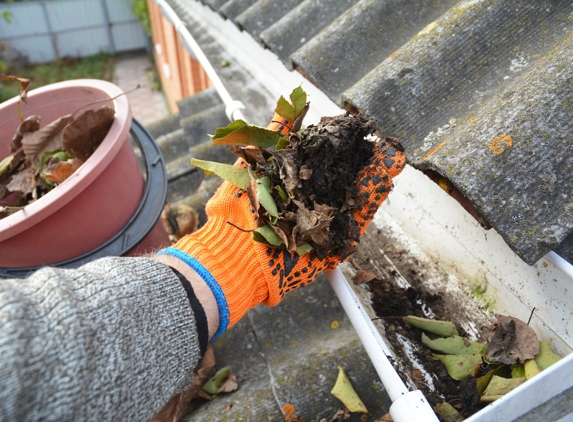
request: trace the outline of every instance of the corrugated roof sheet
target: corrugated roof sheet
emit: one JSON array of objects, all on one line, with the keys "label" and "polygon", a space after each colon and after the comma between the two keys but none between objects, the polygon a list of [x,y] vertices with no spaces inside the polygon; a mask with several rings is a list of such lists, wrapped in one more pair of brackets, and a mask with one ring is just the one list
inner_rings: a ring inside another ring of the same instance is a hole
[{"label": "corrugated roof sheet", "polygon": [[[409,163],[420,170],[437,172],[443,180],[441,185],[455,188],[465,196],[484,220],[497,230],[511,248],[527,263],[533,264],[550,250],[556,250],[573,263],[573,132],[573,5],[571,1],[544,1],[528,2],[503,0],[439,1],[317,0],[261,1],[253,3],[233,21],[274,52],[288,67],[297,69],[337,103],[378,118],[382,134],[399,138],[405,146]],[[234,0],[224,3],[221,8],[230,7]]]}]

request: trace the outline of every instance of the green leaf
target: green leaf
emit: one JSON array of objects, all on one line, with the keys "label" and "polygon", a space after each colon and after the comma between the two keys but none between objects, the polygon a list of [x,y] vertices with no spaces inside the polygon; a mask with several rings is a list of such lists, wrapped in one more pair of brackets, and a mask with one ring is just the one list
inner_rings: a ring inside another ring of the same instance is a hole
[{"label": "green leaf", "polygon": [[444,338],[438,338],[433,340],[429,338],[422,332],[422,342],[428,347],[433,350],[441,353],[453,355],[468,354],[481,354],[485,346],[484,345],[459,336],[455,336]]},{"label": "green leaf", "polygon": [[303,254],[310,253],[313,249],[313,247],[309,244],[308,243],[304,243],[296,248],[296,253],[300,256],[305,255]]},{"label": "green leaf", "polygon": [[287,194],[284,190],[280,185],[275,185],[274,189],[277,190],[277,191],[282,202],[285,203],[289,201],[289,198]]},{"label": "green leaf", "polygon": [[219,389],[223,382],[229,375],[231,371],[231,366],[226,366],[215,373],[215,375],[205,383],[202,390],[211,395],[215,395]]},{"label": "green leaf", "polygon": [[445,422],[460,422],[465,420],[465,418],[452,406],[448,402],[444,402],[436,405],[434,409],[440,418]]},{"label": "green leaf", "polygon": [[292,104],[294,108],[294,120],[300,116],[307,103],[307,95],[305,91],[299,86],[293,90],[293,91],[290,95],[290,99]]},{"label": "green leaf", "polygon": [[450,355],[438,355],[434,354],[434,356],[444,364],[450,376],[454,379],[459,381],[464,379],[469,375],[473,376],[476,367],[482,364],[482,354]]},{"label": "green leaf", "polygon": [[515,388],[525,382],[525,378],[505,378],[495,375],[492,378],[480,400],[480,402],[490,403],[496,400]]},{"label": "green leaf", "polygon": [[355,412],[368,413],[367,409],[354,389],[342,367],[338,366],[339,372],[335,385],[331,391],[331,394],[338,398],[350,412]]},{"label": "green leaf", "polygon": [[253,232],[253,239],[257,242],[265,244],[272,247],[282,247],[285,245],[281,238],[280,238],[270,226],[266,225],[258,228]]},{"label": "green leaf", "polygon": [[[535,360],[536,359],[529,359],[531,360],[526,360],[524,364],[524,369],[525,379],[528,380],[532,378],[541,372],[541,370]],[[512,376],[513,378],[513,374],[512,372]]]},{"label": "green leaf", "polygon": [[278,218],[278,211],[276,205],[272,196],[270,192],[270,179],[267,175],[261,179],[257,179],[257,198],[259,202],[265,209],[269,214],[270,216]]},{"label": "green leaf", "polygon": [[250,177],[246,168],[214,162],[201,160],[192,158],[190,163],[204,170],[206,174],[215,174],[219,176],[238,187],[246,190],[250,182]]},{"label": "green leaf", "polygon": [[281,137],[275,147],[276,152],[277,151],[287,148],[290,143],[290,142],[287,137]]},{"label": "green leaf", "polygon": [[282,95],[278,101],[274,112],[278,114],[282,117],[288,120],[288,122],[291,126],[296,118],[295,109]]},{"label": "green leaf", "polygon": [[10,165],[14,158],[14,155],[10,155],[6,157],[0,162],[0,175],[6,172],[10,167]]},{"label": "green leaf", "polygon": [[414,316],[408,316],[404,318],[405,322],[423,330],[444,337],[456,336],[459,335],[457,329],[453,323],[449,321],[444,321],[428,319]]},{"label": "green leaf", "polygon": [[239,119],[230,123],[228,126],[219,128],[216,129],[215,135],[209,135],[213,141],[217,139],[223,138],[227,136],[237,130],[244,127],[249,125],[243,120]]},{"label": "green leaf", "polygon": [[54,158],[58,158],[62,163],[74,157],[65,150],[61,149],[54,151],[48,152],[44,152],[41,157],[39,174],[42,180],[49,186],[53,186],[55,183],[42,176],[44,172],[46,163],[49,159]]},{"label": "green leaf", "polygon": [[511,365],[511,377],[514,378],[525,378],[525,371],[524,364],[514,364],[516,365]]},{"label": "green leaf", "polygon": [[549,341],[539,341],[539,353],[535,356],[535,360],[540,369],[544,370],[561,359],[562,357],[554,353],[551,348]]},{"label": "green leaf", "polygon": [[283,135],[279,132],[272,131],[265,128],[248,124],[242,120],[236,120],[224,128],[217,128],[215,135],[210,135],[214,145],[240,145],[255,146],[263,148],[267,148],[274,147],[282,136]]},{"label": "green leaf", "polygon": [[484,375],[480,377],[476,378],[476,388],[481,397],[489,384],[493,376],[499,371],[501,367],[497,368],[489,371]]}]

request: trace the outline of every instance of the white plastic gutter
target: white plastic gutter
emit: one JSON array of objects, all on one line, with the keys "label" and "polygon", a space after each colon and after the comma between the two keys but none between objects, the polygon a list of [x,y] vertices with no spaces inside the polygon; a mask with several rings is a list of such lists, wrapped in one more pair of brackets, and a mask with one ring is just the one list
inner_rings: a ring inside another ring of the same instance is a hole
[{"label": "white plastic gutter", "polygon": [[410,391],[403,382],[391,363],[389,357],[394,358],[392,354],[384,342],[379,333],[346,279],[339,268],[326,272],[327,277],[340,302],[359,337],[392,402],[390,409],[390,415],[395,422],[430,422],[438,420],[431,406],[420,390]]},{"label": "white plastic gutter", "polygon": [[245,120],[240,110],[246,108],[241,101],[234,100],[226,89],[213,67],[205,55],[200,47],[187,29],[185,25],[165,0],[153,0],[159,6],[164,17],[172,24],[179,35],[187,52],[199,62],[207,74],[213,85],[226,107],[226,114],[230,121],[239,120]]}]

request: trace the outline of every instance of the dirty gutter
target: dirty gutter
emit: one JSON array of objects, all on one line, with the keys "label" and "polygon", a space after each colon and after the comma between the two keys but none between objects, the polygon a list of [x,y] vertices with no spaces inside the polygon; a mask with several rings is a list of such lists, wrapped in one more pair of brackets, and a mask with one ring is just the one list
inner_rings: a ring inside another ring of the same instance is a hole
[{"label": "dirty gutter", "polygon": [[[395,189],[376,215],[373,223],[382,230],[397,230],[423,250],[436,266],[452,276],[448,283],[468,282],[483,285],[487,298],[492,300],[495,312],[511,315],[526,321],[534,308],[531,325],[541,340],[549,340],[557,353],[567,356],[556,364],[466,420],[473,422],[523,420],[537,420],[535,414],[551,407],[561,416],[573,414],[573,321],[570,314],[573,301],[573,266],[552,252],[533,266],[528,266],[513,253],[494,230],[485,232],[460,205],[420,172],[408,166],[395,182]],[[300,74],[288,71],[274,54],[262,48],[249,34],[245,33],[205,6],[194,2],[193,16],[233,58],[252,74],[267,90],[271,98],[275,99],[302,83],[313,103],[306,122],[317,123],[321,116],[341,114],[343,110],[331,101]],[[326,274],[331,284],[363,344],[393,402],[390,410],[395,422],[438,420],[420,391],[411,391],[402,381],[390,362],[393,356],[365,310],[363,303],[339,269]],[[228,116],[235,119],[242,114],[233,109],[234,103],[201,50],[177,15],[164,0],[154,0],[161,8],[164,15],[176,28],[189,52],[201,62],[229,110]]]}]

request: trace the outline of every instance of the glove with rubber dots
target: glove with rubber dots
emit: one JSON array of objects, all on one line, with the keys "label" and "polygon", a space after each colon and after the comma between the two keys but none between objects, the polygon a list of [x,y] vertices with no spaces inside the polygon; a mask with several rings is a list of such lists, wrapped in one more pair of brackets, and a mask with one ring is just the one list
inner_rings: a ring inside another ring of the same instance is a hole
[{"label": "glove with rubber dots", "polygon": [[[334,268],[343,260],[341,256],[329,253],[321,259],[312,252],[300,256],[281,248],[274,248],[254,241],[251,231],[258,227],[258,215],[249,198],[246,191],[228,182],[223,183],[206,205],[207,222],[200,230],[179,240],[174,246],[164,249],[160,253],[177,257],[191,267],[208,284],[216,299],[220,321],[215,338],[237,322],[250,309],[261,303],[270,306],[277,305],[287,292],[313,281],[320,272]],[[361,202],[351,213],[362,235],[379,207],[392,189],[392,178],[398,175],[406,165],[402,146],[392,137],[376,141],[373,156],[367,166],[360,170],[356,184]],[[288,134],[289,128],[280,116],[276,115],[268,128]],[[238,159],[236,165],[246,165]]]}]

